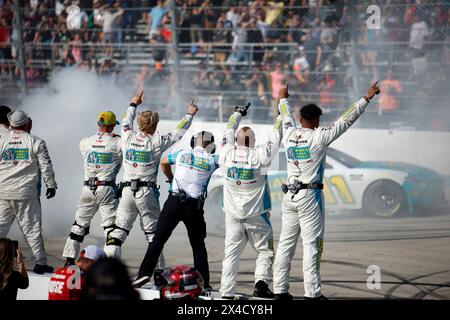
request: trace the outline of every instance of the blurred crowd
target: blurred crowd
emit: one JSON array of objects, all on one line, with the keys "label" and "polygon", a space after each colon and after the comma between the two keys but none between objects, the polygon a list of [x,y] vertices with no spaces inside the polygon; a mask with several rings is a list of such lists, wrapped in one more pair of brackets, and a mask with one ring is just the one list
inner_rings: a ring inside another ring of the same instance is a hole
[{"label": "blurred crowd", "polygon": [[[25,44],[26,79],[30,86],[46,80],[54,68],[68,66],[86,69],[103,76],[112,76],[125,82],[134,80],[136,87],[149,86],[155,83],[172,85],[175,78],[172,67],[174,53],[171,47],[174,28],[179,44],[177,49],[182,61],[179,71],[184,90],[206,95],[224,95],[224,103],[235,103],[236,98],[251,100],[259,107],[271,109],[276,94],[286,79],[292,86],[293,94],[303,101],[317,101],[328,111],[347,105],[350,96],[355,96],[355,83],[383,80],[386,94],[381,100],[379,114],[399,109],[407,105],[406,96],[434,96],[444,90],[442,83],[447,81],[448,67],[450,59],[449,34],[450,1],[412,0],[385,0],[362,2],[354,7],[351,1],[305,0],[254,0],[176,0],[176,20],[172,16],[168,1],[84,0],[19,0],[22,11],[22,37]],[[24,70],[17,68],[14,62],[18,57],[17,42],[18,34],[13,27],[14,13],[13,0],[2,0],[1,7],[0,45],[2,78],[17,79]],[[372,15],[366,11],[369,4],[377,4],[381,7],[380,26],[375,29],[367,28],[366,21]],[[148,44],[148,54],[138,62],[133,62],[128,53],[143,44]],[[73,21],[78,21],[80,28],[72,28]],[[416,86],[418,82],[424,83],[424,77],[427,85]],[[71,11],[76,4],[80,10]]]}]

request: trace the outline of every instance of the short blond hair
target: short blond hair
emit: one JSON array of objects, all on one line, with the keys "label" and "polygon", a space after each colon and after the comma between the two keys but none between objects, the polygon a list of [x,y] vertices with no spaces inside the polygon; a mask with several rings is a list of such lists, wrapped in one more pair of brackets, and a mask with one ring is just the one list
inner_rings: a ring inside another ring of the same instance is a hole
[{"label": "short blond hair", "polygon": [[159,121],[159,116],[157,112],[151,111],[143,111],[145,112],[141,112],[138,119],[138,123],[140,131],[150,134],[154,133],[156,130],[157,125]]}]

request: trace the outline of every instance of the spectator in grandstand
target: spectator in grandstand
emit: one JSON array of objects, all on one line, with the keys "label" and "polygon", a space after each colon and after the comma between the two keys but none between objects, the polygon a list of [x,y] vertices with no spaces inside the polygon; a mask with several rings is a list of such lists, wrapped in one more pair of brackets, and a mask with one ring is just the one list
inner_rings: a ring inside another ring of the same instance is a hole
[{"label": "spectator in grandstand", "polygon": [[25,267],[23,254],[20,247],[15,248],[14,242],[6,238],[1,238],[0,241],[0,301],[16,300],[18,289],[27,289],[29,285],[29,281],[27,271]]},{"label": "spectator in grandstand", "polygon": [[327,108],[332,109],[337,107],[339,102],[337,98],[336,97],[334,90],[336,86],[336,82],[333,77],[331,73],[326,73],[323,79],[320,81],[318,87],[317,85],[317,89],[319,92],[319,102],[322,107],[326,110]]},{"label": "spectator in grandstand", "polygon": [[403,21],[406,26],[409,27],[414,23],[415,16],[416,14],[417,8],[414,2],[416,2],[413,0],[405,0],[405,9],[403,17]]},{"label": "spectator in grandstand", "polygon": [[[212,48],[213,56],[214,61],[218,63],[222,66],[224,65],[227,58],[230,47],[225,45],[231,43],[232,39],[231,32],[231,28],[227,28],[225,25],[225,21],[223,17],[220,17],[217,22],[216,28],[214,31],[213,39],[214,45]],[[223,46],[220,45],[223,44]]]},{"label": "spectator in grandstand", "polygon": [[82,297],[87,300],[139,300],[140,298],[139,294],[133,287],[127,268],[120,260],[112,258],[105,258],[107,259],[102,259],[95,263],[88,271],[86,275],[86,294]]},{"label": "spectator in grandstand", "polygon": [[241,17],[239,7],[230,7],[229,11],[226,14],[226,19],[232,23],[232,27],[235,28],[237,27],[238,23],[241,19]]},{"label": "spectator in grandstand", "polygon": [[287,42],[295,42],[299,44],[303,43],[302,42],[302,37],[304,33],[302,29],[304,28],[304,23],[300,16],[298,15],[294,15],[290,24],[288,24],[289,28],[287,40],[289,41]]},{"label": "spectator in grandstand", "polygon": [[157,6],[153,7],[149,13],[147,22],[150,30],[149,31],[149,36],[151,39],[151,36],[163,27],[162,23],[163,19],[169,11],[164,5],[164,1],[162,0],[158,0],[157,2]]},{"label": "spectator in grandstand", "polygon": [[108,43],[112,43],[121,42],[122,31],[121,30],[121,18],[124,12],[123,8],[120,7],[119,2],[115,2],[115,5],[107,4],[103,9],[103,21],[102,30],[104,34],[104,42]]},{"label": "spectator in grandstand", "polygon": [[268,7],[266,13],[266,23],[273,26],[282,15],[284,6],[284,2],[280,0],[275,0],[277,1],[271,1],[267,2]]},{"label": "spectator in grandstand", "polygon": [[271,81],[272,97],[272,116],[276,118],[278,111],[277,109],[278,105],[278,94],[281,89],[283,86],[286,78],[286,74],[284,72],[282,68],[282,63],[280,62],[276,62],[275,67],[275,68],[270,74]]},{"label": "spectator in grandstand", "polygon": [[411,26],[409,42],[409,47],[411,52],[412,60],[412,68],[413,76],[417,76],[423,74],[426,70],[427,66],[426,55],[426,44],[429,34],[429,28],[427,23],[425,20],[423,12],[416,14],[413,18],[413,23]]},{"label": "spectator in grandstand", "polygon": [[164,17],[163,22],[163,26],[161,30],[161,35],[166,43],[170,43],[172,42],[172,38],[171,23],[172,23],[171,14],[169,13]]},{"label": "spectator in grandstand", "polygon": [[446,37],[446,29],[445,27],[448,19],[447,12],[439,5],[434,7],[431,13],[431,26],[429,36],[428,55],[428,61],[431,61],[434,65],[430,67],[430,73],[438,72],[442,67],[441,65],[444,61],[444,45]]},{"label": "spectator in grandstand", "polygon": [[318,38],[316,38],[312,37],[312,31],[310,30],[305,30],[305,35],[303,39],[304,47],[304,49],[309,66],[312,71],[316,69],[316,68],[320,66],[322,59],[323,50],[321,46]]},{"label": "spectator in grandstand", "polygon": [[335,29],[332,27],[332,23],[333,19],[330,15],[325,20],[321,22],[320,41],[320,46],[323,50],[323,53],[321,59],[324,63],[333,52],[335,48],[334,46],[336,43],[337,34]]},{"label": "spectator in grandstand", "polygon": [[306,54],[303,46],[299,46],[299,57],[294,60],[294,64],[293,68],[294,72],[294,81],[290,82],[291,83],[297,84],[299,86],[299,90],[302,91],[309,85],[310,79],[310,65],[306,57]]},{"label": "spectator in grandstand", "polygon": [[265,20],[265,12],[263,11],[257,11],[256,14],[256,25],[257,27],[261,32],[265,41],[266,43],[266,41],[268,30],[270,26]]},{"label": "spectator in grandstand", "polygon": [[[191,43],[190,32],[191,21],[190,18],[191,11],[189,10],[188,3],[187,1],[182,1],[177,3],[177,5],[181,6],[181,10],[179,10],[178,24],[179,30],[179,42],[182,43]],[[185,47],[182,47],[181,53],[182,52],[188,51]]]},{"label": "spectator in grandstand", "polygon": [[234,65],[238,62],[242,62],[244,61],[248,63],[250,62],[249,52],[249,48],[244,44],[247,43],[247,26],[249,21],[240,20],[232,33],[233,38],[232,47],[232,52],[227,61],[227,64]]},{"label": "spectator in grandstand", "polygon": [[139,19],[139,13],[137,10],[133,10],[137,7],[139,7],[142,5],[140,2],[129,0],[121,0],[121,4],[125,11],[125,12],[122,18],[121,25],[121,29],[124,30],[124,37],[128,36],[130,42],[136,42],[136,29],[137,23]]},{"label": "spectator in grandstand", "polygon": [[198,66],[198,72],[194,75],[193,80],[194,85],[196,89],[207,89],[209,86],[209,82],[208,73],[206,69],[206,67],[204,63],[200,63]]},{"label": "spectator in grandstand", "polygon": [[394,111],[400,108],[399,94],[403,93],[403,87],[400,81],[394,78],[393,75],[392,69],[389,69],[387,73],[387,78],[381,82],[380,88],[381,92],[379,102],[379,114],[382,114],[384,112]]},{"label": "spectator in grandstand", "polygon": [[81,63],[83,59],[83,49],[82,45],[83,43],[81,37],[82,36],[78,33],[77,32],[74,36],[74,38],[70,43],[72,49],[71,52],[72,56],[73,56],[76,63]]},{"label": "spectator in grandstand", "polygon": [[204,29],[203,31],[202,38],[204,42],[209,43],[213,41],[214,33],[214,28],[216,27],[217,23],[217,16],[214,10],[210,9],[206,9],[205,11],[204,26],[205,31]]},{"label": "spectator in grandstand", "polygon": [[12,30],[11,26],[6,19],[7,18],[1,17],[0,20],[0,72],[5,72],[9,74],[10,72],[9,64],[6,61],[12,58],[11,53],[10,39],[11,31]]},{"label": "spectator in grandstand", "polygon": [[253,18],[252,17],[247,25],[247,39],[253,44],[250,52],[252,53],[252,59],[255,64],[259,65],[263,61],[264,55],[264,50],[263,46],[258,45],[264,43],[264,39],[261,30],[257,28],[256,21],[257,20]]},{"label": "spectator in grandstand", "polygon": [[190,37],[192,43],[203,43],[203,33],[202,28],[204,28],[205,18],[205,7],[209,5],[209,1],[197,0],[189,0],[189,9],[191,10],[191,14],[190,18],[191,22]]},{"label": "spectator in grandstand", "polygon": [[155,61],[161,63],[165,59],[166,55],[166,46],[165,44],[166,42],[164,38],[161,33],[162,33],[162,29],[159,29],[157,32],[153,33],[150,39],[150,43],[152,46],[151,48],[152,52],[152,56]]}]

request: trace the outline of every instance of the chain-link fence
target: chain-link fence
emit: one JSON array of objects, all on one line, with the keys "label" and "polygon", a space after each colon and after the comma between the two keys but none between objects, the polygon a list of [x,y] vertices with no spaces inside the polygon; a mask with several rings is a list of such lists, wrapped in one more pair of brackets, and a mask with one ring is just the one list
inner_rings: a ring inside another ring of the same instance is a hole
[{"label": "chain-link fence", "polygon": [[[271,122],[276,114],[275,106],[278,89],[289,80],[294,106],[315,102],[325,110],[325,120],[334,119],[352,101],[363,94],[372,81],[381,80],[383,94],[360,125],[378,127],[397,125],[450,130],[450,113],[447,107],[450,57],[449,38],[449,3],[434,1],[415,3],[404,1],[229,1],[225,0],[195,1],[50,1],[16,0],[3,2],[0,17],[1,70],[0,87],[2,103],[20,103],[20,97],[26,92],[45,85],[53,71],[68,67],[89,70],[101,77],[112,78],[133,90],[144,89],[152,98],[152,105],[166,118],[176,116],[180,111],[180,102],[195,94],[206,110],[204,114],[208,119],[222,121],[233,105],[251,101],[253,106],[252,120],[256,122]],[[374,15],[366,12],[369,5],[377,5],[380,13],[378,25],[369,29],[367,22]]]}]

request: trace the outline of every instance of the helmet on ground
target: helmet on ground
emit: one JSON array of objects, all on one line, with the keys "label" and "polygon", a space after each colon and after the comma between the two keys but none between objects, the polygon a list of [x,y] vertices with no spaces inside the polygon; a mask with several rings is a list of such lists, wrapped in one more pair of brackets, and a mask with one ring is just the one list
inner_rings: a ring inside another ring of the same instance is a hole
[{"label": "helmet on ground", "polygon": [[203,292],[204,282],[203,278],[199,272],[193,268],[185,265],[178,265],[171,268],[168,268],[161,274],[167,283],[160,290],[162,300],[195,299]]}]

